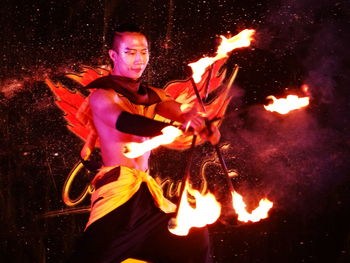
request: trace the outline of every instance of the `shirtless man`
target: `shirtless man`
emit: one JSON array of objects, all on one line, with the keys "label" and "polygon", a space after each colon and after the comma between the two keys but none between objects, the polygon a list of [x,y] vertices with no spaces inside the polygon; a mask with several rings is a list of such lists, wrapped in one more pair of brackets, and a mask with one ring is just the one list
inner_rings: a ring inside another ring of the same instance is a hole
[{"label": "shirtless man", "polygon": [[159,134],[161,129],[169,125],[151,119],[157,114],[181,123],[185,126],[189,123],[194,131],[204,136],[213,143],[217,143],[220,137],[219,131],[206,132],[204,119],[197,114],[195,109],[185,112],[180,111],[180,104],[174,101],[161,90],[143,85],[139,80],[149,61],[148,43],[145,36],[136,30],[127,29],[115,32],[112,49],[108,51],[113,64],[113,68],[110,76],[98,79],[90,84],[90,88],[96,89],[90,96],[89,101],[95,127],[100,141],[101,151],[104,167],[96,176],[92,182],[95,187],[95,191],[92,195],[91,213],[87,227],[70,262],[118,262],[130,257],[157,262],[210,262],[208,244],[208,236],[205,228],[192,231],[187,237],[179,237],[171,234],[167,229],[167,224],[174,212],[175,206],[163,196],[160,188],[155,182],[152,177],[147,174],[149,153],[137,158],[129,159],[122,154],[126,142],[139,142]]}]

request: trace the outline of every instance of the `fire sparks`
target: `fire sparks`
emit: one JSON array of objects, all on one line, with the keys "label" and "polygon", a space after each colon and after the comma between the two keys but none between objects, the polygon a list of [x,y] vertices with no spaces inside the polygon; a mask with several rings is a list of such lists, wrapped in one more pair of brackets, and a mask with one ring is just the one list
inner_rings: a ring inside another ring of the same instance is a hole
[{"label": "fire sparks", "polygon": [[305,107],[309,105],[309,97],[303,97],[299,98],[298,96],[294,95],[289,95],[285,98],[283,98],[277,99],[276,97],[272,96],[268,96],[267,99],[272,99],[273,101],[272,103],[268,105],[264,105],[264,108],[269,111],[273,112],[277,112],[281,114],[286,114],[293,110],[299,109],[303,107]]},{"label": "fire sparks", "polygon": [[272,208],[273,204],[272,202],[265,198],[260,200],[259,205],[259,206],[250,213],[248,213],[246,209],[246,205],[243,200],[243,197],[235,191],[232,193],[232,197],[233,207],[236,212],[238,216],[238,220],[244,222],[257,222],[268,217],[268,213],[271,208]]},{"label": "fire sparks", "polygon": [[188,64],[192,68],[193,74],[193,78],[196,83],[199,83],[203,74],[205,73],[206,68],[213,64],[216,61],[222,58],[227,57],[227,54],[235,49],[243,47],[249,47],[252,40],[252,37],[256,30],[246,29],[235,36],[228,39],[224,36],[220,36],[222,40],[221,43],[217,49],[215,57],[206,57],[202,58],[196,62]]},{"label": "fire sparks", "polygon": [[175,138],[181,135],[182,131],[179,129],[173,126],[168,126],[164,128],[163,127],[162,132],[163,134],[152,138],[143,142],[139,143],[132,142],[125,145],[125,148],[123,153],[126,157],[131,158],[135,158],[141,156],[147,152],[158,147],[158,146],[171,143],[175,140]]},{"label": "fire sparks", "polygon": [[[203,227],[206,225],[214,223],[219,217],[221,212],[221,205],[216,200],[214,195],[208,192],[207,194],[203,195],[198,191],[191,188],[187,182],[186,183],[185,189],[182,194],[178,212],[177,217],[173,219],[172,225],[169,226],[169,231],[175,235],[184,236],[188,234],[190,228],[195,227]],[[195,209],[189,204],[188,199],[189,198],[188,193],[194,197],[195,201]]]}]

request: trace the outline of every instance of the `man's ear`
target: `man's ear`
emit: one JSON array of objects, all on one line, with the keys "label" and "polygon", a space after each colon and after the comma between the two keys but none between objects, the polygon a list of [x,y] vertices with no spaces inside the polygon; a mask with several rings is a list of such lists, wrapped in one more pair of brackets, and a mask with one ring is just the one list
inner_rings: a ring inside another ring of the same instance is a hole
[{"label": "man's ear", "polygon": [[110,59],[113,61],[114,61],[117,55],[116,51],[111,49],[108,51]]}]

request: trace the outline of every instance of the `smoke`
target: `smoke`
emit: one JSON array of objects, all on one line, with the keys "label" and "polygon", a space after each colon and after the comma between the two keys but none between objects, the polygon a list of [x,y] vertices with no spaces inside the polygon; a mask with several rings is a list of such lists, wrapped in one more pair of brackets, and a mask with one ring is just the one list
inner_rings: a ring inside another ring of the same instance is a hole
[{"label": "smoke", "polygon": [[28,91],[34,93],[35,93],[35,87],[42,84],[46,78],[51,77],[61,77],[68,73],[77,72],[81,71],[81,64],[68,61],[67,60],[67,64],[55,65],[56,66],[34,65],[33,64],[32,68],[27,68],[24,70],[12,73],[0,79],[0,93],[3,97],[2,101],[7,103],[16,96],[20,96],[22,92]]},{"label": "smoke", "polygon": [[15,79],[7,79],[3,81],[0,84],[0,93],[3,94],[6,99],[10,99],[16,95],[16,93],[17,93],[24,89],[24,82],[23,80]]},{"label": "smoke", "polygon": [[235,184],[241,191],[246,192],[250,195],[260,194],[261,199],[265,194],[275,201],[277,207],[287,209],[296,209],[300,208],[298,203],[301,199],[313,198],[319,193],[325,190],[332,181],[341,179],[341,166],[345,164],[344,155],[347,151],[341,145],[341,133],[335,131],[328,128],[322,128],[309,110],[303,110],[281,116],[266,111],[260,106],[250,107],[246,116],[239,118],[229,125],[223,125],[225,137],[231,144],[231,152],[226,157],[237,169],[239,176],[235,180]]},{"label": "smoke", "polygon": [[320,29],[313,37],[309,50],[307,58],[305,59],[303,63],[307,73],[305,78],[305,82],[310,84],[314,97],[318,98],[323,103],[329,103],[334,102],[337,82],[336,81],[337,75],[342,73],[342,64],[341,57],[349,53],[348,49],[341,43],[338,34],[337,25],[332,23],[324,25]]},{"label": "smoke", "polygon": [[[292,58],[297,62],[304,73],[302,81],[310,86],[311,92],[313,96],[323,103],[329,103],[335,99],[335,80],[343,68],[344,58],[350,53],[345,44],[346,42],[345,36],[348,23],[346,19],[348,15],[346,10],[349,10],[349,3],[342,1],[336,1],[326,0],[322,1],[310,0],[305,1],[287,0],[281,2],[276,9],[267,9],[265,24],[259,29],[259,40],[257,44],[259,48],[267,50],[275,55],[278,59]],[[299,70],[295,67],[295,71]]]},{"label": "smoke", "polygon": [[257,48],[272,53],[276,58],[293,60],[293,67],[302,67],[300,83],[293,83],[298,86],[304,83],[309,85],[311,94],[311,104],[309,108],[292,112],[287,115],[280,115],[265,111],[262,105],[252,105],[246,111],[229,118],[222,128],[223,137],[230,142],[232,151],[225,156],[231,164],[237,168],[239,175],[235,180],[235,184],[242,192],[252,196],[259,195],[267,195],[275,201],[278,208],[289,210],[308,211],[307,201],[311,205],[315,205],[316,209],[309,212],[316,214],[326,208],[319,203],[343,181],[347,172],[346,158],[349,154],[350,139],[345,127],[349,127],[349,123],[344,116],[349,109],[347,102],[343,95],[348,94],[349,74],[344,56],[349,54],[344,37],[346,25],[344,12],[346,3],[342,2],[326,1],[284,1],[274,10],[268,10],[266,17],[266,23],[260,30]]}]

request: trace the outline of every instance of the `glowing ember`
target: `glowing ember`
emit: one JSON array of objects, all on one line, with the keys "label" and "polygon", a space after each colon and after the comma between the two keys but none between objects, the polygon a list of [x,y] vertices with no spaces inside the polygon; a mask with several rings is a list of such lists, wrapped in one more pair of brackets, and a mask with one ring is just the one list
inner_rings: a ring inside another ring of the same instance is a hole
[{"label": "glowing ember", "polygon": [[272,103],[268,105],[264,105],[265,109],[272,112],[277,112],[281,114],[286,114],[293,110],[299,109],[308,105],[309,105],[309,97],[303,97],[299,98],[298,96],[294,95],[289,95],[285,98],[283,98],[277,99],[276,97],[272,96],[268,96],[267,99],[272,99],[273,101]]},{"label": "glowing ember", "polygon": [[182,131],[179,129],[173,126],[168,126],[164,128],[163,127],[162,132],[163,134],[152,138],[143,142],[139,143],[132,142],[125,145],[125,148],[123,153],[126,157],[131,158],[135,158],[141,156],[145,153],[154,149],[161,145],[163,145],[171,143],[175,140],[175,138],[181,135]]},{"label": "glowing ember", "polygon": [[227,53],[228,53],[235,49],[243,47],[249,47],[252,40],[252,37],[256,30],[246,29],[235,36],[228,39],[224,36],[220,36],[222,40],[221,43],[217,49],[215,57],[206,57],[202,58],[196,62],[188,64],[192,69],[193,73],[193,78],[196,83],[199,83],[203,74],[205,73],[206,68],[212,64],[216,61],[225,57],[227,57]]},{"label": "glowing ember", "polygon": [[309,86],[307,84],[303,84],[301,87],[301,89],[305,94],[309,94]]},{"label": "glowing ember", "polygon": [[[216,200],[214,195],[208,192],[207,194],[203,195],[198,191],[191,188],[187,182],[186,183],[185,189],[182,194],[178,212],[177,217],[173,219],[172,225],[169,226],[169,231],[175,235],[184,236],[188,234],[190,228],[195,227],[204,227],[205,225],[214,223],[219,217],[221,212],[221,205]],[[191,207],[188,201],[188,192],[195,198],[195,208]]]},{"label": "glowing ember", "polygon": [[259,221],[268,217],[268,213],[271,208],[272,208],[273,204],[272,202],[265,198],[260,200],[259,205],[259,206],[250,213],[248,213],[246,209],[246,205],[243,200],[243,198],[241,195],[234,191],[232,194],[233,203],[233,207],[236,212],[238,216],[238,220],[244,222],[249,222],[247,221],[255,222]]},{"label": "glowing ember", "polygon": [[233,177],[239,176],[238,175],[237,171],[229,171],[228,175],[230,175],[228,176],[232,178]]}]

